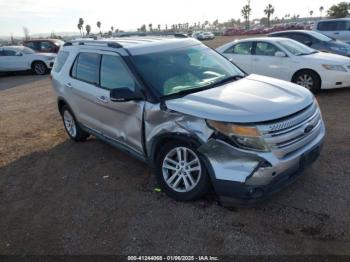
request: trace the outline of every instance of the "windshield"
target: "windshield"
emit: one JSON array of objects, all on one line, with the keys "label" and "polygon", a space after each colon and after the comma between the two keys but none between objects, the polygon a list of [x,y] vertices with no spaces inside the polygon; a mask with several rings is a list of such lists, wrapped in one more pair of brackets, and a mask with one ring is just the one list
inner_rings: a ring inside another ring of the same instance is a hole
[{"label": "windshield", "polygon": [[285,40],[278,41],[278,44],[288,51],[294,55],[298,56],[301,55],[307,55],[312,54],[317,52],[317,51],[302,44],[296,41],[287,39]]},{"label": "windshield", "polygon": [[321,41],[327,41],[325,42],[333,41],[333,39],[327,36],[317,32],[313,31],[309,31],[308,34],[309,34],[317,39]]},{"label": "windshield", "polygon": [[36,53],[31,49],[26,47],[22,47],[24,48],[20,51],[24,54],[31,54]]},{"label": "windshield", "polygon": [[197,45],[163,52],[133,56],[135,65],[147,83],[156,91],[158,95],[162,97],[178,93],[189,92],[194,92],[213,87],[217,84],[222,83],[226,80],[232,79],[234,76],[243,77],[245,74],[225,58],[208,47],[201,45]]}]

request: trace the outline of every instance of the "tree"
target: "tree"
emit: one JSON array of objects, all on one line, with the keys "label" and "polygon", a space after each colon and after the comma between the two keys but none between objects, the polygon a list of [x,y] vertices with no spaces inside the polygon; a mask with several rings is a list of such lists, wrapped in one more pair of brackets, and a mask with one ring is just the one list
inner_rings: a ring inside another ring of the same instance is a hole
[{"label": "tree", "polygon": [[270,26],[270,20],[271,14],[272,16],[275,11],[274,7],[270,4],[268,4],[265,9],[264,12],[265,13],[267,17],[267,22],[269,28]]},{"label": "tree", "polygon": [[24,36],[25,40],[29,40],[30,39],[29,32],[28,28],[24,26],[23,29]]},{"label": "tree", "polygon": [[147,31],[146,26],[147,25],[143,24],[140,29],[140,31],[145,32]]},{"label": "tree", "polygon": [[324,12],[324,8],[322,5],[319,9],[320,13],[320,17],[322,18],[323,10]]},{"label": "tree", "polygon": [[90,35],[91,30],[91,26],[87,24],[85,28],[86,30],[86,34],[87,36]]},{"label": "tree", "polygon": [[100,33],[101,37],[102,36],[101,27],[101,23],[102,22],[98,21],[97,24],[96,24],[99,29]]},{"label": "tree", "polygon": [[152,23],[151,23],[147,26],[149,27],[149,31],[153,31],[152,27]]},{"label": "tree", "polygon": [[157,27],[158,29],[159,32],[161,29],[161,25],[159,23]]},{"label": "tree", "polygon": [[310,17],[314,16],[313,15],[314,11],[312,10],[309,11]]},{"label": "tree", "polygon": [[243,17],[245,20],[246,28],[249,29],[249,20],[252,9],[251,9],[249,4],[247,5],[246,5],[242,8],[241,13]]},{"label": "tree", "polygon": [[84,22],[83,18],[79,18],[78,27],[80,31],[81,36],[83,37],[84,36],[84,32],[83,27]]},{"label": "tree", "polygon": [[328,16],[332,17],[333,18],[341,18],[345,17],[349,15],[350,4],[346,2],[342,2],[337,5],[335,5],[331,6],[327,12]]},{"label": "tree", "polygon": [[114,28],[115,27],[111,26],[111,32],[114,32]]}]

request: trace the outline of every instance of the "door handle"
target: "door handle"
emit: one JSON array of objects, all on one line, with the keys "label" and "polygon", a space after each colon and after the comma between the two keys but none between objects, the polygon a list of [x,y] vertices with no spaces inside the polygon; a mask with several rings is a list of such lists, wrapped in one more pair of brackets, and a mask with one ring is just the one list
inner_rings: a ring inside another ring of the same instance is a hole
[{"label": "door handle", "polygon": [[336,32],[333,34],[338,35],[339,35],[339,32]]},{"label": "door handle", "polygon": [[256,61],[260,61],[260,59],[258,58],[253,58],[253,61],[258,62]]},{"label": "door handle", "polygon": [[67,83],[64,85],[68,88],[72,89],[72,84],[71,83]]},{"label": "door handle", "polygon": [[104,96],[99,96],[97,97],[98,101],[99,101],[103,103],[108,103],[108,99]]}]

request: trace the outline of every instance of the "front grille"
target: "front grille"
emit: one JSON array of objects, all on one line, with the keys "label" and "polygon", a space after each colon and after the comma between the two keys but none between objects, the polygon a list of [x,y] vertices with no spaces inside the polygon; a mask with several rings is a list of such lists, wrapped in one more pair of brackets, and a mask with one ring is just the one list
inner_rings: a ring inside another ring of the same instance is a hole
[{"label": "front grille", "polygon": [[272,151],[277,157],[282,158],[294,152],[308,144],[319,135],[322,127],[322,120],[319,108],[315,102],[312,105],[301,111],[288,117],[279,120],[268,122],[258,125],[259,129],[263,135],[264,139],[271,149]]}]

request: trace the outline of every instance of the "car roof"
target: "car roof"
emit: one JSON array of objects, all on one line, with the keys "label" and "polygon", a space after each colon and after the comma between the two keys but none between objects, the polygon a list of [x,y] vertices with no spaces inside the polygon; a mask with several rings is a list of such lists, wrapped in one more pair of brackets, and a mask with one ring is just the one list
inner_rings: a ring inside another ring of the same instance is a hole
[{"label": "car roof", "polygon": [[339,21],[345,21],[350,20],[350,18],[335,18],[333,19],[325,19],[317,21],[316,23],[324,22]]},{"label": "car roof", "polygon": [[66,43],[63,48],[66,48],[72,46],[80,48],[83,46],[90,49],[95,47],[104,46],[108,48],[121,48],[126,49],[133,55],[156,52],[174,49],[193,45],[197,45],[202,44],[197,40],[192,38],[182,37],[174,37],[152,36],[134,36],[130,37],[120,37],[104,39],[92,40],[88,40],[80,39],[71,41]]},{"label": "car roof", "polygon": [[273,37],[275,38],[267,37],[255,37],[253,38],[248,38],[244,39],[236,40],[236,42],[258,41],[265,41],[276,42],[282,40],[286,40],[286,38],[282,37]]},{"label": "car roof", "polygon": [[309,30],[285,30],[281,31],[273,32],[269,34],[267,35],[273,35],[283,33],[308,33],[311,31]]},{"label": "car roof", "polygon": [[56,41],[61,39],[28,39],[30,40],[26,40],[22,41],[25,43],[26,42],[33,42],[48,41]]},{"label": "car roof", "polygon": [[21,46],[1,46],[0,49],[9,49],[18,50],[22,50],[27,47]]}]

